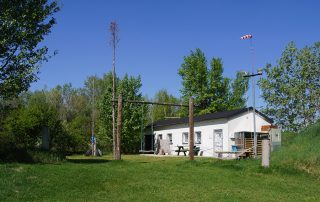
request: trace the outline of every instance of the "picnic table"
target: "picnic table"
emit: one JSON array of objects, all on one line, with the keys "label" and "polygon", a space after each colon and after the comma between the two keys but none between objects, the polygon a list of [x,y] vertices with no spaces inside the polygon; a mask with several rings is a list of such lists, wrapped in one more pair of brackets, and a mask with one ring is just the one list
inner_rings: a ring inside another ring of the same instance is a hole
[{"label": "picnic table", "polygon": [[178,153],[178,157],[181,151],[182,153],[183,151],[185,157],[186,155],[186,151],[187,153],[188,149],[185,149],[184,146],[177,146],[178,149],[174,151]]},{"label": "picnic table", "polygon": [[[190,150],[188,148],[184,148],[184,146],[177,146],[178,149],[174,151],[178,153],[177,155],[179,156],[180,152],[183,152],[184,154],[184,156],[186,156],[186,152]],[[195,155],[198,155],[198,153],[200,150],[200,148],[195,146],[194,146],[193,150]]]}]

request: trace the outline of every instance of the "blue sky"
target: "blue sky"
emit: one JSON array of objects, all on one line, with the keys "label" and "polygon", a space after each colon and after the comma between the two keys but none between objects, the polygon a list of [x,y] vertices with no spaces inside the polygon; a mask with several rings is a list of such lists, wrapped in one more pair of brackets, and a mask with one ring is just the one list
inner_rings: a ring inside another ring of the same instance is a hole
[{"label": "blue sky", "polygon": [[[177,73],[185,55],[189,55],[190,51],[199,48],[205,53],[208,61],[213,57],[221,57],[223,61],[225,70],[224,75],[229,77],[234,78],[236,71],[251,70],[252,62],[249,47],[249,41],[240,41],[240,37],[245,34],[250,34],[254,35],[255,61],[255,67],[263,67],[267,63],[275,64],[285,47],[290,41],[294,41],[298,47],[310,45],[319,40],[320,32],[319,22],[320,18],[320,3],[316,1],[256,1],[174,0],[138,0],[132,1],[116,0],[65,0],[59,2],[62,6],[61,11],[56,14],[57,23],[44,41],[51,51],[58,50],[58,54],[41,66],[38,82],[32,84],[31,90],[41,89],[45,87],[52,88],[59,84],[70,83],[75,87],[82,87],[85,80],[88,76],[95,75],[100,76],[111,70],[112,60],[112,50],[109,44],[110,36],[108,29],[111,21],[117,21],[120,29],[120,41],[117,53],[117,74],[122,77],[125,73],[136,76],[141,75],[143,84],[142,93],[151,97],[160,89],[166,89],[175,96],[180,96],[181,79]],[[258,98],[258,106],[264,104]],[[247,104],[251,106],[251,98]]]}]

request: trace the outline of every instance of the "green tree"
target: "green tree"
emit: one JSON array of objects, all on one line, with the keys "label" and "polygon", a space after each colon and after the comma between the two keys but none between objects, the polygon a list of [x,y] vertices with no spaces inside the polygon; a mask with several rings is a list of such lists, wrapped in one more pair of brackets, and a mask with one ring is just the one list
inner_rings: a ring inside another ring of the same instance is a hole
[{"label": "green tree", "polygon": [[[132,103],[123,102],[122,127],[122,151],[126,153],[134,153],[139,151],[140,145],[141,131],[142,123],[146,123],[146,118],[147,108],[145,105],[141,105]],[[99,145],[103,148],[110,151],[112,148],[112,95],[112,75],[113,74],[109,73],[104,76],[106,90],[99,106],[100,113],[99,120],[99,132],[98,137],[104,145]],[[117,94],[121,93],[123,100],[144,100],[140,91],[142,85],[140,76],[136,78],[126,75],[121,79],[117,78],[116,80],[118,88]]]},{"label": "green tree", "polygon": [[59,8],[56,1],[51,1],[49,4],[47,0],[1,0],[0,3],[0,82],[0,99],[18,95],[19,93],[28,89],[31,83],[37,80],[37,74],[39,70],[39,65],[48,59],[48,47],[39,45],[43,40],[45,35],[49,34],[52,27],[56,22],[52,15],[59,10]]},{"label": "green tree", "polygon": [[[154,105],[152,110],[153,112],[153,119],[154,121],[166,118],[167,117],[177,117],[179,114],[179,108],[177,107],[172,106]],[[177,104],[179,103],[179,99],[168,93],[167,90],[163,89],[161,90],[160,90],[156,93],[154,98],[153,101],[156,102],[172,103]]]},{"label": "green tree", "polygon": [[205,113],[228,110],[229,106],[229,101],[228,103],[229,95],[229,88],[230,80],[229,78],[223,77],[223,70],[224,72],[222,60],[221,58],[213,58],[210,63],[211,67],[210,71],[208,73],[208,84],[207,97],[209,101],[209,105],[207,108],[202,111],[202,113]]},{"label": "green tree", "polygon": [[4,122],[4,129],[3,134],[11,138],[12,142],[17,148],[28,149],[33,149],[38,148],[41,142],[41,137],[40,133],[43,127],[47,127],[50,132],[50,144],[52,149],[60,152],[61,153],[65,153],[71,145],[70,136],[67,135],[64,130],[61,121],[59,120],[57,111],[49,104],[47,94],[45,91],[37,91],[33,93],[29,93],[23,98],[26,98],[24,104],[19,107],[11,112]]},{"label": "green tree", "polygon": [[[211,68],[207,69],[207,63],[204,54],[200,49],[196,49],[196,51],[191,53],[189,56],[184,57],[184,61],[179,70],[179,74],[182,78],[182,83],[183,87],[181,91],[184,102],[187,103],[190,96],[194,96],[194,101],[197,106],[195,110],[196,114],[212,113],[214,112],[235,109],[245,107],[246,100],[245,95],[248,85],[248,80],[243,78],[241,74],[237,73],[236,79],[231,83],[231,79],[223,76],[223,64],[221,58],[212,58],[210,64]],[[186,109],[182,109],[182,115],[186,116],[188,112]]]},{"label": "green tree", "polygon": [[69,150],[75,152],[83,152],[88,149],[88,145],[91,134],[91,127],[92,105],[91,101],[92,95],[87,94],[88,90],[84,88],[85,89],[79,89],[73,88],[71,84],[65,84],[62,86],[59,85],[48,92],[49,102],[52,107],[57,111],[59,119],[63,124],[63,128],[70,137],[71,141],[72,141],[69,146]]},{"label": "green tree", "polygon": [[276,66],[273,67],[268,63],[264,69],[266,74],[266,78],[261,79],[259,83],[260,87],[262,90],[262,96],[266,103],[265,112],[286,130],[293,131],[297,131],[306,126],[314,122],[319,118],[320,108],[319,102],[320,92],[320,44],[319,42],[310,47],[307,46],[299,50],[293,42],[290,42],[285,49],[281,57]]},{"label": "green tree", "polygon": [[179,69],[178,73],[182,78],[182,83],[183,87],[181,90],[183,102],[188,103],[189,97],[193,96],[195,103],[199,106],[195,109],[195,113],[199,113],[202,110],[207,108],[209,104],[208,101],[207,91],[208,87],[208,78],[207,61],[204,54],[200,49],[196,49],[195,51],[191,51],[190,55],[185,57],[180,69]]},{"label": "green tree", "polygon": [[237,109],[245,107],[246,105],[247,98],[245,96],[249,86],[249,79],[242,77],[244,76],[242,72],[237,72],[235,80],[232,82],[231,86],[231,90],[232,90],[229,96],[228,109],[232,110],[233,109]]}]

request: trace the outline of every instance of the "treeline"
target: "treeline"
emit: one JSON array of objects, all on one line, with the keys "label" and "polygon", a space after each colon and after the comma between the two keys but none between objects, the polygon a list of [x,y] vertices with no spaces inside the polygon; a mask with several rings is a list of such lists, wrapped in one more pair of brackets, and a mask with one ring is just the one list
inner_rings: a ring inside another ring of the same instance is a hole
[{"label": "treeline", "polygon": [[[112,75],[109,73],[100,78],[95,76],[90,77],[86,80],[83,88],[75,88],[70,84],[60,85],[50,90],[45,89],[40,91],[22,93],[19,97],[6,102],[1,102],[1,117],[0,146],[2,151],[5,152],[17,149],[22,150],[41,148],[42,137],[41,132],[45,127],[49,130],[50,138],[50,150],[65,154],[70,153],[78,152],[82,153],[89,148],[92,125],[94,122],[94,132],[97,139],[97,143],[99,148],[106,152],[110,151],[112,147],[112,119],[111,114],[112,106],[111,101]],[[148,111],[145,106],[124,103],[123,118],[123,143],[122,147],[125,153],[137,152],[139,148],[141,127],[146,120],[144,113]],[[140,91],[141,85],[141,81],[140,77],[135,78],[126,75],[122,78],[117,78],[118,93],[121,93],[124,99],[139,100],[144,100]]]},{"label": "treeline", "polygon": [[[62,153],[82,153],[89,149],[92,126],[97,140],[97,146],[105,152],[110,152],[112,148],[112,74],[108,73],[102,77],[92,76],[85,81],[83,88],[74,88],[71,84],[59,85],[52,89],[45,89],[33,92],[28,91],[21,94],[15,99],[6,99],[1,104],[1,121],[0,144],[13,147],[8,149],[21,149],[26,150],[30,149],[41,148],[42,136],[42,131],[46,129],[50,132],[50,150]],[[207,69],[203,53],[198,49],[187,56],[179,71],[183,82],[183,98],[178,98],[170,94],[164,89],[160,90],[150,99],[142,95],[141,88],[141,78],[126,75],[122,78],[116,78],[117,96],[121,94],[124,100],[143,100],[172,103],[187,103],[187,98],[191,96],[195,97],[195,104],[199,106],[195,114],[219,111],[236,108],[240,108],[245,106],[244,94],[248,84],[243,78],[237,77],[231,85],[231,79],[222,76],[223,70],[221,59],[213,59],[210,70]],[[170,117],[179,117],[188,115],[184,108],[175,107],[126,103],[123,104],[122,148],[124,153],[137,153],[140,147],[141,134],[146,126],[154,121]],[[191,82],[186,76],[189,70],[193,74],[192,78],[205,77]],[[230,100],[236,98],[236,92],[239,100],[231,104]],[[241,82],[237,86],[241,91],[231,87],[235,84]],[[188,64],[189,59],[200,65]],[[202,79],[208,82],[203,84]]]},{"label": "treeline", "polygon": [[[52,89],[46,89],[33,92],[27,91],[14,98],[1,97],[0,108],[0,148],[1,157],[5,156],[7,152],[15,149],[22,150],[31,150],[41,148],[42,136],[42,131],[46,129],[50,132],[50,150],[61,154],[72,153],[82,153],[89,149],[92,126],[94,126],[94,133],[97,138],[98,147],[105,152],[112,152],[112,73],[107,73],[103,77],[91,76],[84,83],[83,88],[74,88],[71,84],[59,85]],[[263,92],[262,96],[266,103],[265,113],[274,118],[275,122],[287,130],[296,131],[312,123],[316,122],[319,118],[319,99],[320,85],[319,80],[320,76],[319,69],[319,44],[298,50],[293,43],[289,43],[277,65],[273,67],[268,64],[264,70],[267,75],[258,82]],[[172,103],[187,103],[190,96],[194,97],[196,108],[195,114],[209,113],[246,107],[246,99],[245,95],[248,88],[248,82],[239,71],[233,79],[223,76],[223,64],[221,58],[212,58],[208,63],[201,49],[197,49],[186,56],[178,71],[182,81],[181,98],[175,97],[163,89],[156,92],[153,98],[148,98],[141,93],[141,78],[126,75],[122,78],[116,78],[117,96],[121,94],[124,100],[143,100]],[[130,103],[123,103],[122,149],[124,153],[137,153],[140,147],[140,140],[145,126],[155,121],[166,118],[187,116],[187,112],[184,108],[153,105],[149,106]]]}]

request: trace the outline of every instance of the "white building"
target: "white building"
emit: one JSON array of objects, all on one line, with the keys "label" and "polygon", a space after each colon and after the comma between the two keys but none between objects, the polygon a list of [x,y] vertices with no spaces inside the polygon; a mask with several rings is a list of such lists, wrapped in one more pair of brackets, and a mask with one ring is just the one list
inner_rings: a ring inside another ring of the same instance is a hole
[{"label": "white building", "polygon": [[[194,126],[195,146],[200,148],[200,152],[203,156],[218,157],[234,157],[234,154],[228,152],[233,151],[237,151],[248,148],[253,146],[253,107],[228,111],[200,115],[194,117]],[[177,155],[177,146],[183,146],[188,147],[188,138],[189,132],[188,117],[183,118],[178,118],[162,120],[155,122],[150,127],[154,135],[145,135],[144,142],[144,150],[153,150],[154,146],[151,142],[156,139],[167,139],[170,143],[171,155]],[[271,126],[273,121],[265,115],[256,110],[256,131],[258,135],[258,155],[261,150],[261,140],[262,136],[267,135],[269,131],[261,131],[262,126]],[[272,138],[274,142],[281,142],[281,136],[279,132]]]}]

